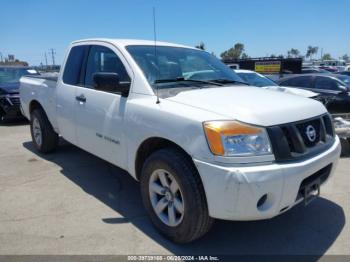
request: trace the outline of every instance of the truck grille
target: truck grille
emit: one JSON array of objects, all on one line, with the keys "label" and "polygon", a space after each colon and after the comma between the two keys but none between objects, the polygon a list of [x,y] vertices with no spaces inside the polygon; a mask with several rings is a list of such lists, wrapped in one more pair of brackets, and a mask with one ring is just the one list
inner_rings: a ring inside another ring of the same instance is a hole
[{"label": "truck grille", "polygon": [[13,96],[9,97],[9,99],[13,106],[14,105],[20,105],[20,98],[17,96]]},{"label": "truck grille", "polygon": [[271,142],[276,161],[278,162],[293,161],[303,158],[310,157],[328,149],[334,143],[334,131],[331,118],[328,114],[325,115],[302,121],[269,127],[267,129]]}]

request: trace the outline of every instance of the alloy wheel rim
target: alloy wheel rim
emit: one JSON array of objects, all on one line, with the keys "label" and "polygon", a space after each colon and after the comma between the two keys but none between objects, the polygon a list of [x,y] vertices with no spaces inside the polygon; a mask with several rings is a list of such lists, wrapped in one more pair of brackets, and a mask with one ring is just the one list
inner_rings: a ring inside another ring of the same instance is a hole
[{"label": "alloy wheel rim", "polygon": [[42,133],[39,120],[36,118],[34,118],[33,121],[33,133],[34,139],[37,145],[40,146],[41,146],[42,142]]},{"label": "alloy wheel rim", "polygon": [[174,227],[180,224],[183,219],[184,213],[184,200],[183,195],[179,186],[173,175],[167,171],[162,169],[156,169],[151,175],[149,182],[149,190],[150,198],[153,209],[155,213],[162,222],[171,227]]}]

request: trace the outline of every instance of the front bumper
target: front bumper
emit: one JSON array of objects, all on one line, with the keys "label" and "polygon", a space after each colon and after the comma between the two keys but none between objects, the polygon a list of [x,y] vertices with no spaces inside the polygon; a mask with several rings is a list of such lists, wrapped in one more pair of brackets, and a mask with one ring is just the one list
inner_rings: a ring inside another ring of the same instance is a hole
[{"label": "front bumper", "polygon": [[[266,165],[231,167],[212,164],[194,159],[203,183],[206,195],[210,216],[216,218],[230,220],[257,220],[271,218],[289,209],[301,201],[299,191],[302,182],[305,178],[309,177],[327,166],[331,166],[328,178],[332,175],[336,166],[341,150],[338,136],[333,145],[329,149],[314,157],[303,161],[285,164],[270,163]],[[258,207],[258,200],[267,193],[267,198],[263,205]]]},{"label": "front bumper", "polygon": [[0,98],[0,110],[3,117],[8,119],[11,118],[15,118],[20,117],[22,116],[20,108],[20,98],[18,94],[9,94],[7,95],[1,95]]}]

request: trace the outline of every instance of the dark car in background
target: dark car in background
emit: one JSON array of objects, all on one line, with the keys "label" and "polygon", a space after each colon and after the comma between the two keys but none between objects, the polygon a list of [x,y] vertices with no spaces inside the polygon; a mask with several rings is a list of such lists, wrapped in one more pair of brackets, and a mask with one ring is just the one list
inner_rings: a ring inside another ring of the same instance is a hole
[{"label": "dark car in background", "polygon": [[322,69],[314,67],[303,67],[301,71],[302,74],[320,73],[329,73],[329,71]]},{"label": "dark car in background", "polygon": [[20,105],[19,90],[19,80],[22,76],[27,75],[39,75],[38,71],[28,68],[30,67],[6,66],[0,66],[0,122],[10,119],[14,118],[21,117]]},{"label": "dark car in background", "polygon": [[303,74],[299,75],[295,75],[283,78],[277,81],[279,85],[302,88],[308,90],[312,91],[319,94],[319,98],[318,99],[324,103],[330,113],[334,114],[343,113],[350,113],[350,76],[337,74]]},{"label": "dark car in background", "polygon": [[343,72],[338,72],[337,74],[350,76],[350,71],[341,71]]},{"label": "dark car in background", "polygon": [[238,69],[233,71],[245,82],[252,86],[259,87],[270,90],[282,92],[301,96],[309,98],[313,98],[317,96],[318,94],[307,90],[282,86],[280,86],[269,78],[256,72],[250,70],[246,70]]}]

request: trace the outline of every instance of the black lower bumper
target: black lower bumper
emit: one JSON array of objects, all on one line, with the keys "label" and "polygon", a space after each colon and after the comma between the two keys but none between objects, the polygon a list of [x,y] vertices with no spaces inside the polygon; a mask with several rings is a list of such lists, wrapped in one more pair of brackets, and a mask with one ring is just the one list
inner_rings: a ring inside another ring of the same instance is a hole
[{"label": "black lower bumper", "polygon": [[296,200],[299,200],[303,198],[304,200],[305,205],[306,205],[312,201],[316,197],[320,194],[320,185],[322,185],[328,178],[331,172],[332,168],[332,164],[330,164],[325,167],[308,177],[304,179],[301,183]]},{"label": "black lower bumper", "polygon": [[8,119],[19,118],[23,117],[23,116],[20,109],[19,97],[17,96],[1,96],[0,99],[0,118],[3,119]]}]

